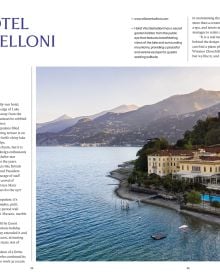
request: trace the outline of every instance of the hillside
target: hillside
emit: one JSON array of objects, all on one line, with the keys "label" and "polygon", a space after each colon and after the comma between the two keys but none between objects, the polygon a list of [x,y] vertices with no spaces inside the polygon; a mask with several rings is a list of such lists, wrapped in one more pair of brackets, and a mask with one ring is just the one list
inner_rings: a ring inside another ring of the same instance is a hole
[{"label": "hillside", "polygon": [[204,120],[198,120],[195,125],[194,125],[192,130],[187,130],[184,134],[184,138],[177,141],[177,146],[187,148],[191,148],[196,145],[203,146],[203,145],[208,146],[213,145],[220,144],[220,115],[216,116],[218,117],[209,117]]},{"label": "hillside", "polygon": [[[84,118],[88,118],[85,116],[82,116],[74,118],[72,118],[64,114],[60,117],[56,119],[49,122],[42,123],[38,123],[37,126],[37,134],[42,133],[46,133],[51,132],[56,133],[61,131],[69,127],[71,127],[75,125],[78,121]],[[134,110],[138,109],[138,106],[131,104],[133,105],[121,105],[115,108],[108,110],[103,111],[93,115],[89,116],[87,117],[89,118],[93,120],[99,117],[104,115],[109,112],[114,113],[121,113],[130,112]]]},{"label": "hillside", "polygon": [[[204,119],[208,116],[216,116],[220,108],[220,91],[207,91],[200,89],[197,91],[189,94],[173,96],[155,104],[142,107],[134,111],[121,114],[111,113],[107,113],[93,120],[91,118],[86,121],[79,121],[74,125],[65,129],[61,132],[57,134],[39,134],[37,138],[37,145],[49,145],[50,143],[78,145],[82,143],[98,143],[101,145],[143,145],[146,141],[146,139],[154,137],[165,137],[172,143],[183,136],[185,130],[191,129],[198,119]],[[198,110],[198,108],[205,108],[206,109]]]}]

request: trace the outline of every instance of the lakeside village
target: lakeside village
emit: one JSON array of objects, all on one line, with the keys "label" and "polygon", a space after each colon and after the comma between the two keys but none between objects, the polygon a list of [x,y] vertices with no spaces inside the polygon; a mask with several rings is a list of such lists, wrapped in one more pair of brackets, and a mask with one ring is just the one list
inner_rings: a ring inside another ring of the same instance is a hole
[{"label": "lakeside village", "polygon": [[199,120],[194,127],[192,131],[186,131],[183,138],[177,141],[175,145],[171,145],[163,138],[148,139],[147,143],[138,151],[136,160],[119,165],[120,168],[111,172],[111,176],[120,180],[120,187],[115,191],[119,196],[129,199],[138,199],[138,201],[150,203],[169,207],[186,213],[192,211],[198,215],[210,214],[220,218],[220,112],[216,118],[207,118],[205,121]]}]

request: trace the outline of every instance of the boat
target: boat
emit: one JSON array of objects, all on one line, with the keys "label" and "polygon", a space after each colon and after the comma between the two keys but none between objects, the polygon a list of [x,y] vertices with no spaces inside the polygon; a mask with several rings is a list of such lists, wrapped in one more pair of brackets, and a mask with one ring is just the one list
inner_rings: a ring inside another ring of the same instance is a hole
[{"label": "boat", "polygon": [[155,240],[160,240],[165,238],[168,236],[165,234],[160,233],[152,235],[151,234],[151,238]]},{"label": "boat", "polygon": [[180,229],[187,229],[189,227],[187,225],[183,225],[178,228]]}]

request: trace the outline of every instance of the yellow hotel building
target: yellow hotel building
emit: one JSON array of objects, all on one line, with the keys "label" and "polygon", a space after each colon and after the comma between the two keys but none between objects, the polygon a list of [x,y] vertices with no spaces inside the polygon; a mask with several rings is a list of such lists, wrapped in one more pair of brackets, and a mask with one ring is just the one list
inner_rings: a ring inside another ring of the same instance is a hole
[{"label": "yellow hotel building", "polygon": [[220,185],[220,157],[218,156],[213,156],[205,155],[207,156],[202,156],[195,158],[187,160],[180,160],[179,165],[179,171],[174,174],[173,175],[174,178],[181,179],[188,181],[199,182],[204,184],[208,187],[212,188],[217,185]]},{"label": "yellow hotel building", "polygon": [[178,171],[179,171],[179,161],[188,158],[192,158],[193,154],[192,151],[180,150],[162,150],[158,152],[148,156],[148,172],[149,174],[154,173],[160,176],[164,176],[170,174],[172,174]]},{"label": "yellow hotel building", "polygon": [[148,156],[148,174],[154,173],[160,176],[164,176],[172,173],[173,179],[179,179],[194,182],[199,182],[206,185],[209,188],[215,189],[220,189],[220,147],[208,147],[203,149],[190,151],[184,150],[163,150]]}]

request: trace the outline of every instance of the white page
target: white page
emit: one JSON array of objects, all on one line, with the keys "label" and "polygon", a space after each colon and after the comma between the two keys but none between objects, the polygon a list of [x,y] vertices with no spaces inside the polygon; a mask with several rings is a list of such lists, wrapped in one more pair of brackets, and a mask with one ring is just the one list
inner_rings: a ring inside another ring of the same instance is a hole
[{"label": "white page", "polygon": [[[31,277],[42,277],[46,275],[50,277],[71,276],[78,279],[89,277],[98,279],[114,277],[122,277],[131,278],[148,276],[152,277],[165,275],[174,279],[180,275],[185,277],[201,275],[213,276],[219,262],[150,262],[70,262],[47,262],[36,261],[36,198],[37,194],[36,185],[36,125],[39,109],[36,85],[38,67],[167,67],[219,67],[220,62],[219,57],[193,57],[192,46],[192,17],[218,17],[218,1],[203,2],[199,1],[184,2],[180,3],[176,1],[157,1],[152,3],[144,1],[44,1],[32,2],[23,0],[2,3],[1,12],[1,18],[9,18],[6,25],[5,19],[1,20],[0,32],[2,37],[0,52],[1,63],[0,68],[1,78],[1,103],[5,104],[14,109],[18,106],[23,119],[7,122],[8,126],[19,126],[20,139],[6,139],[3,145],[21,146],[11,150],[22,151],[22,153],[16,156],[16,164],[21,165],[18,178],[14,177],[18,191],[2,192],[2,198],[11,199],[9,203],[19,203],[11,207],[18,207],[20,215],[14,216],[1,215],[3,223],[13,223],[17,221],[22,235],[18,244],[2,244],[1,249],[11,255],[24,255],[24,263],[0,263],[4,277],[27,275]],[[159,54],[158,58],[134,58],[134,27],[155,26],[153,25],[182,27],[178,34],[179,47],[177,53],[168,55]],[[99,112],[121,104],[111,103],[90,111],[84,110],[84,114],[92,115]],[[50,35],[50,47],[40,47],[40,37]],[[210,86],[213,81],[213,87],[209,90],[220,90],[216,86],[216,76],[211,82],[201,81],[206,86]],[[152,104],[162,99],[152,92]],[[48,121],[60,116],[50,115],[50,119],[42,118],[41,121]],[[183,93],[188,93],[192,90],[188,87]],[[167,18],[167,20],[155,20],[156,17],[161,18]],[[206,52],[209,54],[218,54],[218,48],[216,52]],[[10,252],[14,250],[23,252]],[[13,23],[11,18],[16,18]],[[28,36],[32,36],[28,42]]]}]

